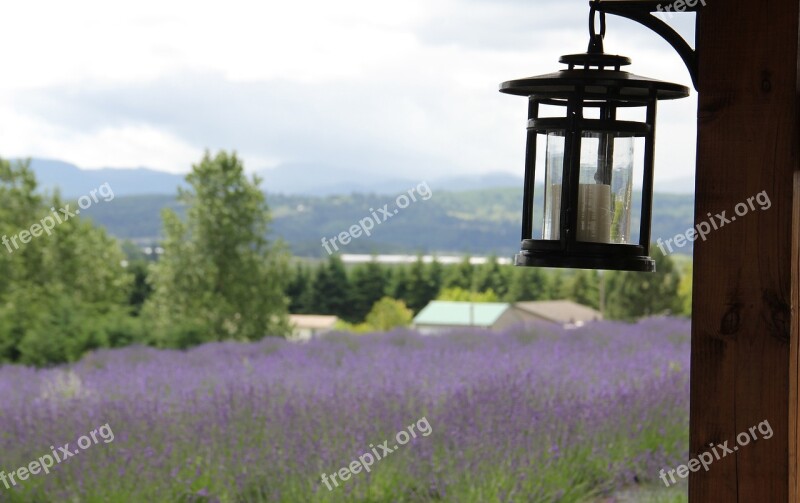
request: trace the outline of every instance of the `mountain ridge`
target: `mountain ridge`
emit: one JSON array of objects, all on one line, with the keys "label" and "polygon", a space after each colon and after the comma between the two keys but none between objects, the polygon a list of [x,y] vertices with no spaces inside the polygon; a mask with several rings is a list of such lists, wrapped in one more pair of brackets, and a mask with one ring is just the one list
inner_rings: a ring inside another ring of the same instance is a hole
[{"label": "mountain ridge", "polygon": [[[517,188],[523,185],[523,177],[501,172],[457,175],[421,180],[378,171],[366,171],[345,167],[324,166],[307,163],[287,163],[274,168],[261,170],[254,173],[263,179],[262,187],[270,194],[314,196],[326,196],[356,193],[398,194],[424,181],[448,191],[461,191],[500,188]],[[186,187],[183,174],[168,173],[144,167],[83,169],[71,163],[55,159],[31,158],[31,167],[42,190],[52,192],[57,189],[64,198],[77,198],[104,183],[109,183],[117,196],[164,195],[174,195],[179,187]],[[687,178],[668,181],[659,185],[656,190],[666,193],[692,193],[695,180]]]},{"label": "mountain ridge", "polygon": [[[432,196],[427,200],[418,199],[374,227],[370,236],[354,239],[340,251],[344,253],[442,253],[511,256],[519,250],[522,188],[503,188],[450,192],[431,187]],[[271,211],[270,239],[280,239],[287,243],[293,254],[305,257],[326,257],[321,243],[322,238],[332,239],[371,215],[371,209],[394,205],[397,196],[358,194],[330,196],[308,196],[267,194],[267,202]],[[130,239],[141,245],[157,244],[161,235],[161,209],[170,207],[182,216],[183,209],[174,196],[168,195],[119,196],[112,202],[94,205],[80,215],[89,217],[119,239]],[[693,195],[656,194],[653,199],[652,240],[670,238],[692,227],[694,204]],[[692,251],[690,243],[676,252],[688,254]],[[634,219],[632,228],[637,229],[638,220]],[[541,227],[537,221],[535,232]]]}]

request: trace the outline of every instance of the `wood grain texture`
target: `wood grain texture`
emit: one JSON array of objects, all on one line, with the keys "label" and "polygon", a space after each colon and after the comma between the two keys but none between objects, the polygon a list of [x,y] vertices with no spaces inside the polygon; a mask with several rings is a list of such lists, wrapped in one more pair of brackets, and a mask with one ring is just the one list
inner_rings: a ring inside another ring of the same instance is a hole
[{"label": "wood grain texture", "polygon": [[[794,503],[800,503],[800,482],[798,460],[800,453],[800,339],[800,311],[798,307],[800,303],[800,256],[800,171],[796,171],[794,178],[793,222],[792,237],[793,246],[792,251],[792,307],[793,311],[792,324],[792,337],[790,345],[789,418],[789,443],[788,447],[789,461],[789,502]],[[800,85],[800,77],[797,84]]]},{"label": "wood grain texture", "polygon": [[690,502],[695,503],[768,503],[797,502],[797,396],[798,284],[800,277],[797,246],[800,209],[797,205],[796,172],[798,168],[798,0],[718,0],[709,2],[698,14],[697,44],[699,59],[698,137],[695,222],[709,221],[724,210],[730,219],[737,204],[765,190],[772,206],[762,211],[759,206],[696,242],[694,256],[690,457],[708,451],[710,443],[736,445],[736,435],[767,420],[775,433],[772,438],[758,440],[715,462],[708,469],[690,475]]}]

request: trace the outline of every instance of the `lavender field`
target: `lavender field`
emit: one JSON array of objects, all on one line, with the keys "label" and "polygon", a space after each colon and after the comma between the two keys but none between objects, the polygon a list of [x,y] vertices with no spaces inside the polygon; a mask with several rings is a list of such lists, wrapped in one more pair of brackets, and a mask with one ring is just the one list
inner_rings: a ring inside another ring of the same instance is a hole
[{"label": "lavender field", "polygon": [[[407,331],[361,336],[338,334],[303,344],[268,339],[256,344],[212,343],[186,352],[133,348],[90,354],[77,364],[44,370],[13,366],[0,367],[0,469],[10,473],[69,442],[73,449],[78,438],[107,423],[114,433],[114,442],[101,442],[7,490],[0,482],[0,502],[416,502],[439,501],[463,503],[605,501],[619,491],[639,485],[658,487],[658,470],[682,463],[688,458],[688,414],[689,322],[675,319],[649,319],[634,325],[604,322],[571,331],[545,326],[494,333],[475,331],[426,338]],[[329,490],[320,475],[333,474],[384,441],[397,445],[395,434],[423,418],[431,425],[427,436],[418,435],[375,464]]]}]

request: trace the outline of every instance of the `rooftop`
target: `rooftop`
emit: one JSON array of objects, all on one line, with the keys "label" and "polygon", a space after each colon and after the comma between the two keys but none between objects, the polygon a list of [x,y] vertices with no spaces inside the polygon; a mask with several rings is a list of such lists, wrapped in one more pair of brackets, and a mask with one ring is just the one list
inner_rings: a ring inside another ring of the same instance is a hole
[{"label": "rooftop", "polygon": [[602,319],[602,314],[598,311],[594,309],[570,300],[550,300],[546,301],[539,301],[519,302],[515,304],[516,307],[533,314],[543,319],[563,324],[598,320]]},{"label": "rooftop", "polygon": [[412,322],[416,325],[445,325],[468,326],[491,326],[498,320],[503,313],[511,307],[509,303],[484,302],[436,301],[432,301],[419,312]]}]

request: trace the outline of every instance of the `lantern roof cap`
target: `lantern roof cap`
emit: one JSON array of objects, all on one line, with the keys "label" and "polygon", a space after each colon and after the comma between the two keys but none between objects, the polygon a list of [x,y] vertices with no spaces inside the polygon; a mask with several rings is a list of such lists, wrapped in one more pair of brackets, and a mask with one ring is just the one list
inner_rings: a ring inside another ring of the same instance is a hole
[{"label": "lantern roof cap", "polygon": [[621,66],[629,65],[631,61],[629,57],[595,52],[562,56],[559,61],[569,67],[552,73],[508,81],[501,84],[500,91],[507,94],[555,99],[568,99],[577,95],[587,100],[612,100],[620,102],[642,102],[654,98],[658,100],[678,99],[690,96],[688,87],[678,84],[636,75],[620,69]]},{"label": "lantern roof cap", "polygon": [[583,66],[587,68],[592,66],[605,67],[616,67],[617,69],[621,66],[626,66],[631,64],[631,59],[627,56],[606,54],[601,52],[588,52],[576,54],[564,55],[559,58],[560,63],[577,66]]}]

